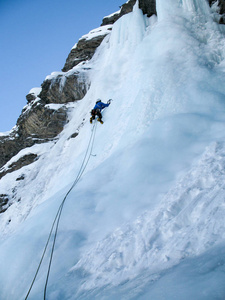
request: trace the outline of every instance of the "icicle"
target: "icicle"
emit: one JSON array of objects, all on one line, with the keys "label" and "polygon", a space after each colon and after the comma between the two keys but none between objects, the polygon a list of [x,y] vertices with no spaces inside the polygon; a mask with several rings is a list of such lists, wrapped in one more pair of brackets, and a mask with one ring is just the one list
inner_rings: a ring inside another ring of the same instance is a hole
[{"label": "icicle", "polygon": [[210,14],[210,10],[209,5],[206,1],[207,0],[181,0],[183,7],[189,11],[194,12],[201,13],[208,16]]},{"label": "icicle", "polygon": [[160,21],[163,19],[167,18],[172,15],[174,15],[174,10],[178,5],[177,0],[166,0],[168,1],[162,0],[156,0],[156,9],[159,22]]},{"label": "icicle", "polygon": [[161,20],[169,17],[175,15],[175,9],[180,7],[180,6],[184,8],[185,10],[196,13],[199,13],[203,15],[208,16],[210,15],[210,9],[209,5],[206,0],[166,0],[168,1],[160,0],[156,0],[156,4],[158,19]]}]

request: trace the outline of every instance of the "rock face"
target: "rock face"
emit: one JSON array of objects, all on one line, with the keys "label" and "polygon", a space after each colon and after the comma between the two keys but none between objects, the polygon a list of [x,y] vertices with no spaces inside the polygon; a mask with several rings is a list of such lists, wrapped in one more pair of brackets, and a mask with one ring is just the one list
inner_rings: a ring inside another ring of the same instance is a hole
[{"label": "rock face", "polygon": [[61,74],[52,79],[47,79],[43,82],[41,91],[39,96],[46,104],[53,103],[66,103],[71,102],[82,99],[85,95],[90,85],[88,78],[84,70],[83,72],[75,72],[69,75]]},{"label": "rock face", "polygon": [[139,0],[139,6],[141,10],[142,8],[143,14],[147,14],[148,17],[152,16],[154,14],[156,15],[157,14],[156,9],[156,1],[154,0]]},{"label": "rock face", "polygon": [[[0,137],[0,168],[21,150],[25,148],[33,146],[36,143],[43,143],[53,139],[62,131],[64,126],[67,122],[67,109],[64,104],[82,99],[85,95],[90,85],[86,70],[81,68],[79,72],[65,73],[60,73],[57,75],[51,76],[44,81],[39,93],[37,94],[31,92],[26,96],[28,103],[23,110],[17,121],[16,129],[11,132],[9,136],[4,136]],[[61,104],[56,107],[52,107],[56,104]]]},{"label": "rock face", "polygon": [[83,39],[82,38],[78,41],[77,46],[73,48],[68,56],[65,64],[62,70],[64,72],[66,72],[71,69],[78,64],[87,60],[90,60],[94,54],[96,49],[100,45],[104,38],[107,34],[105,34],[100,36],[94,37],[95,38],[89,40]]},{"label": "rock face", "polygon": [[0,168],[21,150],[25,148],[33,146],[36,143],[41,143],[46,142],[54,138],[62,131],[65,124],[67,120],[67,116],[66,109],[63,107],[57,110],[49,108],[41,101],[40,101],[35,104],[29,109],[25,109],[20,116],[17,122],[16,130],[11,132],[10,136],[6,136],[0,137]]},{"label": "rock face", "polygon": [[45,105],[41,102],[39,102],[31,109],[24,112],[19,118],[17,122],[18,128],[18,133],[19,137],[17,138],[22,138],[24,142],[30,138],[36,142],[45,142],[52,139],[58,135],[62,130],[66,122],[67,118],[66,110],[62,107],[57,110],[52,109]]}]

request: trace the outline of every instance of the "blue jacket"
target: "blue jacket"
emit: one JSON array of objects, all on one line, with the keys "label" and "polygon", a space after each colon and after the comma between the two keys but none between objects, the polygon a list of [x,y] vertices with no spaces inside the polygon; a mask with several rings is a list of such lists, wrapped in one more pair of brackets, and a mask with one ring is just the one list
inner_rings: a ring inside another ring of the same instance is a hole
[{"label": "blue jacket", "polygon": [[100,109],[100,111],[104,108],[109,106],[109,104],[106,104],[102,102],[100,102],[96,103],[96,105],[94,107],[94,109]]}]

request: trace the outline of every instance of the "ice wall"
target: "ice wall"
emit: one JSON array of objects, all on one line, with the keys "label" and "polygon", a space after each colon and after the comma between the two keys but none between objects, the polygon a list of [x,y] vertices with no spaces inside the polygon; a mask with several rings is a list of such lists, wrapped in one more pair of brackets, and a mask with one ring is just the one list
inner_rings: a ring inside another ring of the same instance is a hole
[{"label": "ice wall", "polygon": [[158,15],[159,20],[160,20],[171,17],[175,15],[174,12],[179,10],[177,9],[182,8],[187,11],[195,14],[197,13],[209,17],[210,13],[209,3],[205,0],[170,0],[166,1],[160,0],[156,0],[157,15]]},{"label": "ice wall", "polygon": [[188,11],[196,13],[200,13],[204,15],[209,16],[210,12],[209,4],[208,1],[204,0],[181,0],[180,2],[184,9],[188,10]]}]

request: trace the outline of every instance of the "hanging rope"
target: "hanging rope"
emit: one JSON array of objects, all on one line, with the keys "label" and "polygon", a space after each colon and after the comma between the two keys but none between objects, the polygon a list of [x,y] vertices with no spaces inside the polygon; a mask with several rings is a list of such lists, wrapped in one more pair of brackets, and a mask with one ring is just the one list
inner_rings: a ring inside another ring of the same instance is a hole
[{"label": "hanging rope", "polygon": [[57,235],[58,231],[59,223],[64,204],[68,196],[72,190],[76,185],[80,179],[84,172],[92,155],[92,151],[93,149],[96,131],[97,126],[97,122],[95,122],[93,126],[92,131],[87,148],[85,155],[78,173],[76,178],[71,187],[66,194],[64,198],[59,207],[52,225],[43,253],[37,269],[34,277],[29,289],[25,298],[25,300],[27,300],[28,297],[35,282],[37,276],[45,255],[49,242],[53,232],[55,226],[55,228],[53,242],[51,249],[51,251],[48,268],[45,284],[44,291],[44,300],[46,299],[47,288],[51,267],[53,256],[55,245]]}]

